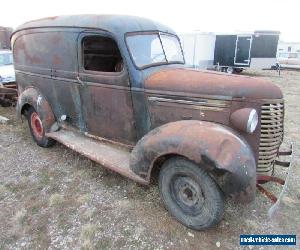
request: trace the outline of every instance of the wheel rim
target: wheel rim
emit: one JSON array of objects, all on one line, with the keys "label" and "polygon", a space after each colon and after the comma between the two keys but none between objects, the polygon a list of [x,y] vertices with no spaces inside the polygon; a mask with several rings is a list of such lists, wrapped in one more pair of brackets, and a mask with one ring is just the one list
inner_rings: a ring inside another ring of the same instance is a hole
[{"label": "wheel rim", "polygon": [[38,138],[42,138],[43,136],[43,132],[44,132],[42,123],[37,113],[35,112],[33,112],[31,116],[31,120],[30,118],[32,131],[34,135],[34,136]]},{"label": "wheel rim", "polygon": [[232,67],[228,67],[227,69],[227,73],[230,74],[234,73],[233,72],[233,68]]},{"label": "wheel rim", "polygon": [[170,184],[170,191],[172,198],[177,205],[183,210],[190,215],[195,216],[199,214],[200,214],[205,202],[205,198],[201,188],[199,184],[190,177],[186,176],[174,176]]}]

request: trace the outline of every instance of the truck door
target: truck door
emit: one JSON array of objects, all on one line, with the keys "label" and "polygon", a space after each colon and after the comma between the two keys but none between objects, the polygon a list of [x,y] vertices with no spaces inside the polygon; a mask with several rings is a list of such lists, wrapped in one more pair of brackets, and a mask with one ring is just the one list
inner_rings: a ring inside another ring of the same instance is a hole
[{"label": "truck door", "polygon": [[136,138],[135,127],[129,77],[117,44],[108,32],[84,32],[79,34],[78,45],[78,52],[79,70],[78,81],[82,84],[81,91],[81,95],[84,118],[86,123],[88,133],[92,135],[127,144],[133,144]]},{"label": "truck door", "polygon": [[237,65],[246,66],[250,65],[250,56],[252,40],[252,36],[244,35],[237,35],[236,46],[235,51],[234,64]]}]

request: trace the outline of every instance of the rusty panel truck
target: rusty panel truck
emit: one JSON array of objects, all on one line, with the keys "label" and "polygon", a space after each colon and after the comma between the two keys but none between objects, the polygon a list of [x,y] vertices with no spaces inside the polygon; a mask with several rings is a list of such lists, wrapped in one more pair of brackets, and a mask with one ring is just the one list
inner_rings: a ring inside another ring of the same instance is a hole
[{"label": "rusty panel truck", "polygon": [[192,229],[201,230],[214,226],[221,220],[224,209],[224,198],[229,197],[240,202],[250,202],[255,198],[256,184],[273,180],[273,171],[283,138],[284,112],[284,103],[282,91],[278,87],[266,80],[191,69],[186,67],[180,42],[176,34],[172,29],[156,22],[139,17],[110,15],[77,15],[51,17],[25,23],[15,30],[12,37],[14,59],[19,95],[17,106],[18,116],[27,118],[32,137],[39,146],[48,147],[57,141],[102,165],[141,184],[149,185],[156,172],[161,198],[166,208],[179,222]]}]

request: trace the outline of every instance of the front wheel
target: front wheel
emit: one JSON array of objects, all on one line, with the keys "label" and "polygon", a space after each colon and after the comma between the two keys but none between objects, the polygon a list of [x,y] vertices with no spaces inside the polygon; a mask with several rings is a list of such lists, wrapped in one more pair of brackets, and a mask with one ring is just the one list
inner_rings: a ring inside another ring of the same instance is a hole
[{"label": "front wheel", "polygon": [[27,113],[28,124],[30,129],[31,134],[34,140],[39,146],[44,147],[48,147],[52,146],[55,142],[54,140],[45,136],[45,129],[43,125],[42,121],[40,117],[36,111],[33,107],[30,107]]},{"label": "front wheel", "polygon": [[214,226],[219,223],[223,215],[224,207],[223,195],[215,182],[207,173],[207,172],[192,162],[182,157],[173,157],[165,162],[160,170],[159,181],[160,194],[167,210],[180,222],[191,229],[200,230],[206,229]]}]

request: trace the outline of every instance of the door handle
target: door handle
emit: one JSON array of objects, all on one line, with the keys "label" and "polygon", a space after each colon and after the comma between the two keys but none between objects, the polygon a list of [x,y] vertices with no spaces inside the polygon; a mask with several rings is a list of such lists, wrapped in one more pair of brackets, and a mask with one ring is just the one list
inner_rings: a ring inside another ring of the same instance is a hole
[{"label": "door handle", "polygon": [[79,76],[77,76],[77,80],[80,84],[81,86],[85,86],[84,82],[80,80],[82,79],[79,78]]}]

